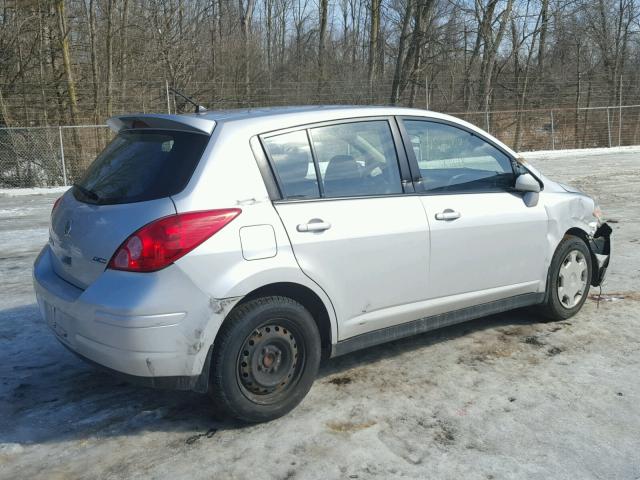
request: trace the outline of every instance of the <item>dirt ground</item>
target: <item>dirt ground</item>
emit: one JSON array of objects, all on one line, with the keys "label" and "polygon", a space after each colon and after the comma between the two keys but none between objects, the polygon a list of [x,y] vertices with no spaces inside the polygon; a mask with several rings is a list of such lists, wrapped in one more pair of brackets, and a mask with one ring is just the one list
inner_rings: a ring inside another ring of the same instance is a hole
[{"label": "dirt ground", "polygon": [[31,285],[30,268],[37,251],[46,240],[49,211],[55,195],[0,196],[0,478],[86,479],[147,478],[231,479],[372,478],[489,479],[513,478],[596,479],[640,479],[640,154],[628,153],[593,156],[531,156],[531,161],[550,177],[578,186],[597,197],[614,230],[614,257],[602,301],[588,300],[580,315],[561,323],[543,323],[535,313],[517,310],[374,348],[326,362],[308,397],[290,415],[267,424],[246,426],[216,419],[206,397],[197,394],[156,391],[129,386],[84,364],[60,346],[38,316]]}]

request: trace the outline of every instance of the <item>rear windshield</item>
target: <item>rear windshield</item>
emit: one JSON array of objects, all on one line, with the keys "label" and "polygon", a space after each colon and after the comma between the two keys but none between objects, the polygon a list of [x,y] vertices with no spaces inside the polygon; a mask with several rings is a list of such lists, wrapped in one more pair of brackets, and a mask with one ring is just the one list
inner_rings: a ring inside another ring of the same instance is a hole
[{"label": "rear windshield", "polygon": [[89,203],[102,204],[130,203],[157,199],[177,194],[185,188],[210,138],[202,134],[175,131],[157,130],[130,130],[119,133],[90,166],[82,180],[75,185],[74,194],[78,200]]}]

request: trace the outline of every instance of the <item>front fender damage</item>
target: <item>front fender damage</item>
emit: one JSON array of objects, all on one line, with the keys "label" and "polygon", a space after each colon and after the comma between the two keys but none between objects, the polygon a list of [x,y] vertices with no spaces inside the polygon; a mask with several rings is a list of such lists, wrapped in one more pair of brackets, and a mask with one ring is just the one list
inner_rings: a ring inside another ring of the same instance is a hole
[{"label": "front fender damage", "polygon": [[545,198],[545,207],[549,220],[547,237],[549,244],[548,256],[546,260],[549,267],[553,255],[559,243],[565,235],[573,230],[580,230],[580,235],[588,245],[592,255],[593,270],[591,280],[591,285],[600,286],[604,280],[607,270],[611,253],[611,227],[605,223],[599,225],[597,219],[592,213],[596,207],[594,200],[583,194],[564,193],[550,192]]}]

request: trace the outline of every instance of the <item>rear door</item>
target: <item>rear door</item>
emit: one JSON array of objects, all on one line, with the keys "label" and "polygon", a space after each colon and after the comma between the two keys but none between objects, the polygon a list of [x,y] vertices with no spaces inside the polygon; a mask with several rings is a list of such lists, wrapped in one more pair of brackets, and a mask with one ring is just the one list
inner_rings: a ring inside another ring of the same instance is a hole
[{"label": "rear door", "polygon": [[429,289],[429,298],[451,297],[451,309],[544,290],[547,220],[547,214],[542,204],[527,205],[522,193],[513,191],[515,177],[513,161],[508,154],[476,133],[450,123],[426,120],[422,118],[405,118],[400,123],[412,166],[419,171],[420,182],[416,187],[422,191],[420,198],[428,217],[431,235],[431,247]]},{"label": "rear door", "polygon": [[260,137],[279,183],[283,199],[274,203],[291,241],[296,258],[302,270],[328,293],[336,310],[340,340],[369,331],[419,318],[417,302],[425,299],[429,249],[428,227],[419,196],[405,194],[413,191],[403,150],[396,148],[399,137],[396,126],[385,117],[327,124]]},{"label": "rear door", "polygon": [[209,140],[208,134],[169,130],[135,129],[121,131],[91,165],[82,180],[67,192],[53,213],[50,231],[50,244],[53,254],[53,265],[57,274],[69,282],[81,288],[86,288],[104,271],[106,264],[120,244],[134,231],[153,220],[175,213],[175,207],[170,197],[183,189],[189,180]]}]

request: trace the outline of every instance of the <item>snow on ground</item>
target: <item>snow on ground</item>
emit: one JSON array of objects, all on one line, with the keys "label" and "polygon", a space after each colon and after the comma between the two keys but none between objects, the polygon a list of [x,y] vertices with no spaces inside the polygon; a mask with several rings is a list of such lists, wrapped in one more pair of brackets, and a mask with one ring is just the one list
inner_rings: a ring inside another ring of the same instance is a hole
[{"label": "snow on ground", "polygon": [[580,314],[566,322],[544,324],[534,311],[513,311],[359,352],[327,362],[308,397],[288,416],[264,425],[246,426],[216,418],[205,396],[192,393],[161,392],[130,386],[84,364],[58,344],[39,316],[32,293],[30,267],[46,238],[50,207],[60,193],[0,198],[0,478],[84,479],[149,478],[361,478],[496,479],[500,478],[609,479],[636,479],[640,477],[640,260],[639,157],[633,152],[576,157],[532,159],[545,174],[595,194],[614,228],[615,252],[605,290],[610,301],[588,301]]},{"label": "snow on ground", "polygon": [[5,196],[20,196],[41,195],[56,194],[60,195],[70,188],[69,186],[61,186],[57,187],[41,187],[19,188],[0,188],[0,197]]},{"label": "snow on ground", "polygon": [[519,152],[523,157],[531,159],[555,159],[567,157],[575,157],[606,156],[622,154],[640,154],[640,146],[622,146],[607,148],[607,147],[583,149],[548,150],[541,150],[529,152]]}]

